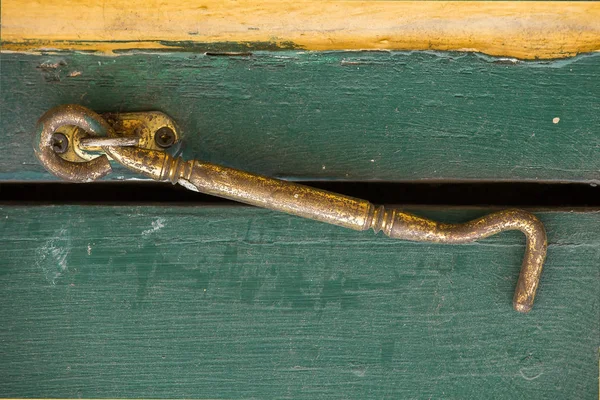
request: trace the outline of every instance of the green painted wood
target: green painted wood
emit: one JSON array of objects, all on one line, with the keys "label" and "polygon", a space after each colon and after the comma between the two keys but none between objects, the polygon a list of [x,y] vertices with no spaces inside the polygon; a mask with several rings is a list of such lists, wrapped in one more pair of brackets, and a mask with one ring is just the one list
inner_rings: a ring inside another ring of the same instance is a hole
[{"label": "green painted wood", "polygon": [[[559,61],[525,62],[460,53],[396,52],[318,52],[278,51],[239,57],[205,55],[193,52],[140,54],[129,53],[114,57],[75,53],[47,55],[1,54],[1,117],[0,180],[51,179],[34,157],[31,143],[35,122],[48,108],[65,103],[79,103],[99,111],[163,110],[178,121],[186,137],[185,155],[273,176],[301,179],[372,180],[524,180],[600,182],[600,104],[599,53]],[[119,179],[127,176],[120,170],[109,179]]]},{"label": "green painted wood", "polygon": [[[535,307],[529,315],[513,312],[511,302],[524,248],[521,233],[505,233],[471,245],[449,246],[402,242],[249,207],[210,207],[192,208],[51,206],[47,207],[5,207],[0,208],[0,355],[0,395],[17,397],[322,398],[395,398],[597,399],[600,334],[600,212],[539,212],[549,234],[549,252]],[[420,213],[454,222],[481,215],[487,210],[430,212]]]}]

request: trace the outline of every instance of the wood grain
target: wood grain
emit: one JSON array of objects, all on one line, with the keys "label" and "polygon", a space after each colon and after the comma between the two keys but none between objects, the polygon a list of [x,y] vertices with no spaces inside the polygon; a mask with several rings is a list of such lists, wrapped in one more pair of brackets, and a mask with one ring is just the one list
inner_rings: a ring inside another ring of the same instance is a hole
[{"label": "wood grain", "polygon": [[[134,54],[116,58],[72,53],[53,55],[2,54],[1,136],[3,144],[0,148],[0,180],[29,180],[52,179],[35,158],[32,145],[35,122],[45,111],[60,104],[78,103],[99,111],[128,111],[161,110],[177,120],[185,140],[184,155],[276,177],[312,180],[475,180],[600,182],[600,104],[599,53],[562,61],[519,62],[466,53],[392,52],[324,52],[310,53],[292,51],[284,52],[258,52],[246,57],[213,56],[194,53]],[[131,176],[117,170],[109,179],[124,179]]]},{"label": "wood grain", "polygon": [[98,2],[71,0],[44,2],[32,0],[12,0],[2,2],[2,40],[4,50],[37,51],[42,49],[79,50],[110,52],[121,49],[189,48],[196,45],[217,44],[226,51],[240,44],[252,50],[267,44],[274,48],[300,48],[306,50],[358,50],[373,49],[396,50],[466,50],[525,59],[544,59],[568,57],[580,53],[600,50],[600,4],[593,2],[513,2],[457,1],[433,2],[411,1],[331,1],[309,0],[286,2],[275,0],[205,0],[201,2],[142,0],[113,0]]},{"label": "wood grain", "polygon": [[[0,392],[4,397],[217,398],[421,398],[592,399],[597,395],[600,304],[600,244],[600,213],[538,212],[549,233],[549,253],[535,307],[528,316],[512,311],[511,300],[523,252],[523,237],[516,232],[503,234],[471,245],[449,246],[402,242],[248,207],[207,207],[193,208],[56,206],[52,207],[1,207],[0,212],[0,321]],[[481,215],[487,210],[457,211],[412,211],[453,222]]]}]

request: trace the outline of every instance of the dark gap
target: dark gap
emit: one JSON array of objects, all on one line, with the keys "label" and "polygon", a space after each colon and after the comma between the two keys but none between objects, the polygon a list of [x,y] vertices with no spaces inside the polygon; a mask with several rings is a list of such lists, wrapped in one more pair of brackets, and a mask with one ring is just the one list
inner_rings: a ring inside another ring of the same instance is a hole
[{"label": "dark gap", "polygon": [[[600,187],[595,185],[567,183],[511,183],[507,182],[485,183],[426,183],[319,181],[317,182],[301,182],[306,185],[355,197],[366,199],[377,204],[388,204],[413,206],[465,206],[488,207],[582,208],[600,208]],[[126,204],[146,205],[151,204],[194,205],[237,204],[231,201],[190,191],[180,186],[174,186],[167,183],[145,182],[107,182],[76,184],[56,182],[36,183],[2,182],[0,186],[0,204],[26,204],[30,205],[69,204],[109,205]]]}]

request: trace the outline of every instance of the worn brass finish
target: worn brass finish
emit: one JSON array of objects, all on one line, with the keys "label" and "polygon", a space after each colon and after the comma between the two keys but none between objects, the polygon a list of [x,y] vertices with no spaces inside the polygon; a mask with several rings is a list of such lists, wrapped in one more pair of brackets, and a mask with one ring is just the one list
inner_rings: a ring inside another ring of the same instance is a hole
[{"label": "worn brass finish", "polygon": [[[514,309],[520,312],[527,312],[532,308],[546,255],[547,241],[544,226],[533,214],[522,210],[509,210],[497,212],[462,224],[445,224],[393,209],[387,210],[382,206],[376,206],[367,201],[305,186],[196,160],[186,161],[163,152],[136,147],[104,147],[105,151],[112,159],[131,170],[156,180],[178,183],[188,189],[213,195],[260,207],[279,211],[360,231],[372,229],[376,232],[382,231],[391,238],[423,242],[448,243],[467,243],[509,230],[520,230],[525,234],[527,241],[524,259],[513,300]],[[114,132],[108,131],[109,135],[115,136]]]},{"label": "worn brass finish", "polygon": [[[151,111],[147,112],[119,113],[110,113],[102,115],[114,129],[116,137],[131,136],[139,137],[140,141],[137,147],[147,149],[163,151],[168,147],[172,146],[180,142],[181,138],[177,127],[174,121],[164,113],[156,111]],[[165,131],[167,131],[173,136],[169,146],[161,146],[155,142],[155,133]]]},{"label": "worn brass finish", "polygon": [[[100,178],[111,171],[109,157],[104,150],[107,146],[115,147],[131,146],[160,151],[164,151],[169,147],[173,150],[174,145],[180,143],[180,137],[174,121],[163,113],[154,111],[131,113],[108,113],[101,116],[83,107],[76,105],[65,105],[53,109],[47,112],[38,122],[38,135],[35,146],[36,154],[49,171],[64,179],[77,182],[86,182]],[[161,130],[169,130],[172,136],[170,146],[160,146],[154,141],[155,133]],[[53,143],[53,149],[48,149],[46,145],[42,151],[41,141],[47,142],[48,136]],[[60,144],[68,145],[57,150],[57,138],[62,138]],[[73,173],[74,168],[80,172]],[[93,160],[98,160],[91,163],[86,163]]]},{"label": "worn brass finish", "polygon": [[[65,180],[77,182],[90,182],[100,178],[112,171],[107,155],[97,157],[84,163],[64,158],[68,151],[62,154],[56,153],[53,148],[53,137],[55,132],[59,132],[59,127],[74,126],[80,128],[88,134],[96,136],[114,136],[114,132],[111,126],[97,114],[86,108],[76,105],[65,105],[50,110],[41,117],[37,125],[37,134],[34,146],[35,154],[48,171]],[[69,139],[70,147],[74,147],[73,138],[61,131]]]}]

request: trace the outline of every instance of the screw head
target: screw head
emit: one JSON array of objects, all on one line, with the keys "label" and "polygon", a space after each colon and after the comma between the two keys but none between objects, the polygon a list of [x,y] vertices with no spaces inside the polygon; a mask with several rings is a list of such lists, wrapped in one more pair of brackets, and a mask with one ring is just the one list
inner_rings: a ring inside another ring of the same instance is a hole
[{"label": "screw head", "polygon": [[52,147],[54,152],[58,154],[62,154],[66,152],[68,148],[69,144],[69,142],[68,138],[64,134],[57,132],[55,132],[52,136]]},{"label": "screw head", "polygon": [[161,128],[156,131],[154,136],[155,142],[159,147],[163,148],[167,148],[171,146],[175,143],[175,132],[170,128],[166,126]]}]

